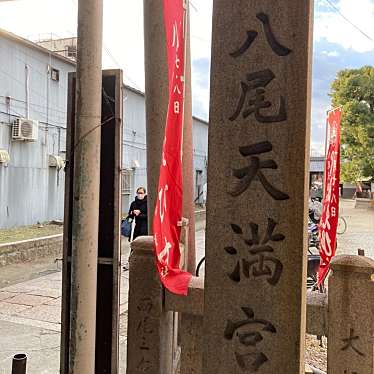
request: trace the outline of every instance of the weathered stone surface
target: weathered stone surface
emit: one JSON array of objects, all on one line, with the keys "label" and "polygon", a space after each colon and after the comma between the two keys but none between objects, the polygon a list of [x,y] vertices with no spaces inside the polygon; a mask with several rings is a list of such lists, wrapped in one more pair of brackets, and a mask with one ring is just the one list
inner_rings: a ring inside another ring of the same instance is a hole
[{"label": "weathered stone surface", "polygon": [[20,311],[17,315],[21,317],[42,321],[54,323],[60,323],[61,317],[61,307],[53,305],[39,305],[26,310]]},{"label": "weathered stone surface", "polygon": [[180,327],[181,343],[181,369],[180,374],[202,374],[203,336],[202,328],[203,324],[203,317],[199,315],[182,314]]},{"label": "weathered stone surface", "polygon": [[157,192],[162,150],[165,128],[168,103],[168,85],[167,56],[165,38],[164,18],[162,2],[158,0],[149,0],[144,2],[144,30],[145,74],[146,132],[147,154],[147,175],[148,197],[148,233],[152,234],[153,217],[157,199]]},{"label": "weathered stone surface", "polygon": [[323,293],[315,292],[307,292],[307,301],[306,324],[306,332],[309,334],[316,335],[327,336],[328,328],[328,298],[327,294]]},{"label": "weathered stone surface", "polygon": [[312,2],[295,0],[284,1],[262,0],[244,1],[214,0],[209,147],[207,225],[204,325],[204,374],[235,374],[254,371],[260,374],[287,373],[304,373],[305,296],[306,201],[310,127],[309,121],[310,109],[311,32]]},{"label": "weathered stone surface", "polygon": [[62,250],[62,234],[20,241],[12,243],[2,244],[0,246],[0,267],[12,264],[39,259],[46,256],[55,255],[56,257],[61,256]]},{"label": "weathered stone surface", "polygon": [[328,345],[328,374],[350,374],[354,373],[365,374],[373,374],[374,368],[374,263],[372,259],[361,256],[336,256],[331,263],[332,274],[329,278],[329,322]]},{"label": "weathered stone surface", "polygon": [[15,293],[13,293],[5,291],[1,291],[0,294],[0,301],[1,301],[11,298],[15,296]]},{"label": "weathered stone surface", "polygon": [[127,358],[127,373],[130,374],[171,374],[172,356],[172,337],[173,325],[172,312],[165,312],[163,309],[163,289],[159,279],[155,264],[153,246],[153,238],[150,236],[138,238],[131,243],[131,247],[133,251],[130,257],[129,297],[128,310],[128,335]]},{"label": "weathered stone surface", "polygon": [[6,302],[2,302],[1,305],[0,314],[11,315],[13,315],[20,312],[25,310],[31,308],[31,306],[15,304],[8,303]]},{"label": "weathered stone surface", "polygon": [[39,305],[47,303],[52,300],[52,298],[34,295],[24,294],[20,294],[11,298],[6,300],[7,303],[34,306]]},{"label": "weathered stone surface", "polygon": [[172,311],[181,312],[185,314],[190,314],[194,315],[203,316],[204,290],[204,278],[192,277],[189,287],[188,291],[188,295],[184,297],[170,293],[169,291],[165,290],[165,310]]}]

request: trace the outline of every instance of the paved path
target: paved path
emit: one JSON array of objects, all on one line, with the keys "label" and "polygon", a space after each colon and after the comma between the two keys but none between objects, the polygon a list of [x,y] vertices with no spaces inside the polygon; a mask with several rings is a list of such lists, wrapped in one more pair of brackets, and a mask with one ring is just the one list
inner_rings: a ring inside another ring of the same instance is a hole
[{"label": "paved path", "polygon": [[[28,354],[28,374],[57,374],[59,369],[60,321],[61,295],[61,271],[51,271],[51,273],[37,278],[0,289],[0,374],[11,374],[11,358],[15,353],[23,352]],[[374,258],[374,210],[354,209],[354,201],[342,201],[341,214],[346,218],[348,226],[346,233],[338,237],[338,253],[357,254],[357,248],[363,248],[367,256]],[[121,277],[120,322],[120,374],[125,373],[127,324],[127,310],[128,272],[124,272]],[[197,261],[204,255],[205,241],[205,231],[201,230],[196,233]],[[128,251],[128,245],[124,242],[123,253],[123,259],[127,259]]]},{"label": "paved path", "polygon": [[[0,288],[0,374],[10,374],[12,357],[16,353],[28,353],[27,374],[59,374],[59,368],[61,293],[61,271],[51,270],[49,274],[27,281],[22,282],[6,287]],[[128,272],[123,272],[121,276],[120,315],[120,373],[125,374],[127,331],[128,292]],[[204,229],[196,232],[196,242],[198,247],[198,256],[202,256],[204,249]],[[127,242],[123,244],[123,263],[127,260],[129,249]]]},{"label": "paved path", "polygon": [[365,250],[365,255],[374,259],[374,209],[354,209],[355,201],[351,200],[343,200],[341,203],[340,215],[344,217],[347,223],[347,231],[342,235],[337,235],[337,254],[352,254],[357,255],[357,249],[360,248]]}]

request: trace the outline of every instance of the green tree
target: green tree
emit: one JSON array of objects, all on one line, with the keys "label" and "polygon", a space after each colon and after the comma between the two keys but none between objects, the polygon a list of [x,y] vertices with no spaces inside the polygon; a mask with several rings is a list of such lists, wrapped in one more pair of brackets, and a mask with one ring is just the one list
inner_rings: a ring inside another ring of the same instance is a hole
[{"label": "green tree", "polygon": [[342,181],[356,183],[370,177],[374,177],[374,67],[370,66],[365,66],[359,69],[348,69],[338,72],[336,79],[332,82],[331,93],[332,103],[333,107],[342,106],[341,139],[341,177]]}]

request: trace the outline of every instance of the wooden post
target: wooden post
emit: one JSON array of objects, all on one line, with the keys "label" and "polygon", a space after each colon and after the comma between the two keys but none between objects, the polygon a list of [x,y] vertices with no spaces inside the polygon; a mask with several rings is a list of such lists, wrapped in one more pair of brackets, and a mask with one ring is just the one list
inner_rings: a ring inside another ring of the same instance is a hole
[{"label": "wooden post", "polygon": [[[102,75],[103,89],[105,93],[102,98],[103,103],[101,116],[103,125],[100,137],[101,147],[100,159],[101,165],[100,176],[99,221],[97,270],[97,289],[96,318],[95,322],[96,328],[95,373],[105,372],[113,374],[117,374],[118,359],[119,289],[120,267],[119,257],[120,245],[120,182],[122,151],[122,72],[118,70],[105,70]],[[75,201],[73,193],[74,171],[75,118],[75,90],[76,82],[75,73],[69,73],[68,97],[67,155],[65,185],[64,238],[63,246],[62,297],[60,370],[62,374],[67,374],[69,370],[71,336],[70,332],[71,326],[70,314],[72,301],[76,295],[72,290],[71,262],[72,254],[72,214]]]}]

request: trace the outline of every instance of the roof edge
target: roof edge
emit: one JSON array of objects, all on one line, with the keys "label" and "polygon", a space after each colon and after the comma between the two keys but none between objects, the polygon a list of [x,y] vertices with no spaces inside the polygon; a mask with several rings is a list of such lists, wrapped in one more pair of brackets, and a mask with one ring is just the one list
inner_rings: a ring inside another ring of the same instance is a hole
[{"label": "roof edge", "polygon": [[76,62],[73,61],[67,58],[37,44],[29,40],[15,34],[6,30],[0,28],[0,36],[2,36],[6,38],[20,43],[24,45],[25,46],[32,48],[48,55],[52,55],[52,56],[73,66],[76,66]]},{"label": "roof edge", "polygon": [[[144,92],[140,90],[130,86],[124,83],[123,86],[130,91],[141,96],[145,97],[145,92]],[[209,125],[209,121],[203,119],[197,116],[193,115],[192,118],[207,125]]]}]

